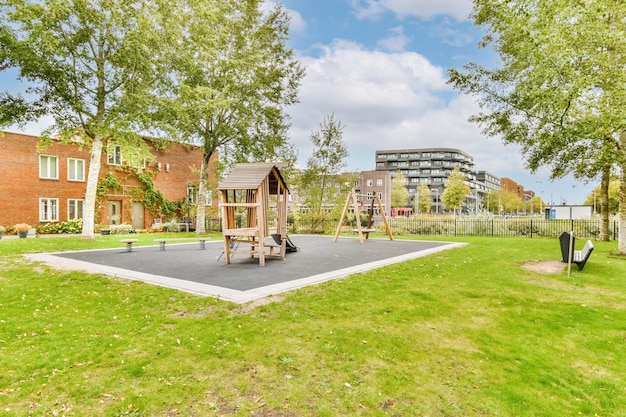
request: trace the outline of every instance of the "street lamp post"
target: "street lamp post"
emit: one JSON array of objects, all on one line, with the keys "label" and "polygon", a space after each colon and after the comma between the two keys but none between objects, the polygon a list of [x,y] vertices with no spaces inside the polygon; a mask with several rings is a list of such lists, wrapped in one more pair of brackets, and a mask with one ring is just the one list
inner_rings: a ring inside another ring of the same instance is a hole
[{"label": "street lamp post", "polygon": [[191,183],[187,181],[187,212],[186,231],[189,232],[190,230],[190,225],[191,221],[190,214],[191,198],[190,187]]},{"label": "street lamp post", "polygon": [[436,195],[435,202],[436,214],[440,213],[439,212],[438,206],[439,198],[439,192],[438,188],[434,188],[434,189]]},{"label": "street lamp post", "polygon": [[596,190],[594,187],[593,194],[594,198],[593,213],[595,216],[597,213],[596,196]]},{"label": "street lamp post", "polygon": [[540,184],[540,214],[543,215],[543,192],[542,187],[543,181],[538,181],[536,182]]}]

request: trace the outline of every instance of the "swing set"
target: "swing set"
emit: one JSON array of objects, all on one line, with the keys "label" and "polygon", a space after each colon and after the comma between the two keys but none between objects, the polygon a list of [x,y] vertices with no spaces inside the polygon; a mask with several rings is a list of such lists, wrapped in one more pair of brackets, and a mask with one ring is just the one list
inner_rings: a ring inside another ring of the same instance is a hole
[{"label": "swing set", "polygon": [[[356,219],[357,226],[352,232],[358,232],[360,243],[364,244],[364,239],[368,239],[370,233],[376,232],[376,228],[373,227],[374,204],[377,203],[380,212],[388,235],[390,240],[393,240],[391,229],[389,225],[380,199],[378,195],[367,195],[357,194],[354,188],[352,188],[347,198],[337,227],[333,242],[337,241],[345,217],[351,202],[353,203]],[[367,226],[363,229],[360,219],[360,210],[358,201],[358,197],[371,199],[371,204],[368,217]]]}]

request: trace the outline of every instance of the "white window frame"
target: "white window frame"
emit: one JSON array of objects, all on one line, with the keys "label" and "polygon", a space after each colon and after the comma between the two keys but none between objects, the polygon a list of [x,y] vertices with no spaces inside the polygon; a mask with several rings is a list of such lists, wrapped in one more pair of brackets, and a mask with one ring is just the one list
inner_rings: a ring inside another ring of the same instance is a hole
[{"label": "white window frame", "polygon": [[[68,158],[67,165],[68,177],[68,181],[81,182],[85,182],[85,160],[76,158]],[[71,169],[72,162],[74,165],[74,169]]]},{"label": "white window frame", "polygon": [[107,152],[108,154],[108,164],[110,165],[121,166],[123,162],[121,147],[120,145],[110,145]]},{"label": "white window frame", "polygon": [[[84,215],[84,199],[68,199],[67,213],[68,215],[68,221],[74,221],[72,220],[82,219]],[[76,216],[72,217],[71,214],[73,210],[76,214]],[[77,206],[81,206],[79,211]]]},{"label": "white window frame", "polygon": [[[51,155],[39,154],[39,179],[52,179],[57,180],[59,175],[58,170],[58,157]],[[54,163],[54,177],[51,173],[51,164],[52,160]],[[44,160],[46,161],[45,166],[44,165]]]},{"label": "white window frame", "polygon": [[40,222],[58,222],[59,218],[58,208],[59,208],[58,202],[58,198],[39,198],[39,218]]},{"label": "white window frame", "polygon": [[367,179],[366,182],[366,186],[370,187],[373,186],[373,180],[371,179]]},{"label": "white window frame", "polygon": [[198,196],[196,188],[192,186],[188,186],[187,189],[187,198],[186,196],[187,202],[191,205],[197,205],[198,202],[197,199]]},{"label": "white window frame", "polygon": [[383,186],[383,180],[382,178],[378,178],[376,181],[376,185],[379,186]]}]

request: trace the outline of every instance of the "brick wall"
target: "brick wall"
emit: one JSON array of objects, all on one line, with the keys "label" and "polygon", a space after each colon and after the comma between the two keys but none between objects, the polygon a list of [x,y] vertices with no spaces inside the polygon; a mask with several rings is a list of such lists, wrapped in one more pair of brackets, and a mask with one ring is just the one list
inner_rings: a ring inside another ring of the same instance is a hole
[{"label": "brick wall", "polygon": [[[89,161],[89,149],[71,144],[63,144],[54,142],[41,152],[37,150],[38,137],[6,132],[0,138],[0,225],[9,226],[24,222],[35,226],[44,223],[40,221],[40,198],[58,199],[58,221],[68,221],[68,199],[84,199]],[[182,144],[171,143],[163,150],[152,149],[157,160],[148,164],[145,169],[154,173],[153,177],[155,188],[162,191],[167,200],[177,200],[185,198],[187,191],[187,184],[197,186],[202,157],[201,148]],[[136,200],[130,190],[134,187],[143,188],[143,184],[135,177],[133,169],[109,165],[107,155],[103,153],[100,179],[108,172],[113,173],[122,183],[124,187],[99,200],[100,205],[96,209],[96,221],[105,224],[110,222],[108,211],[109,201],[118,201],[122,210],[119,223],[132,223],[132,202]],[[40,154],[56,157],[58,168],[57,179],[40,179]],[[68,162],[70,158],[84,160],[84,181],[69,181],[68,176]],[[153,221],[148,210],[144,209],[143,222],[147,228]],[[214,200],[212,207],[218,206]]]}]

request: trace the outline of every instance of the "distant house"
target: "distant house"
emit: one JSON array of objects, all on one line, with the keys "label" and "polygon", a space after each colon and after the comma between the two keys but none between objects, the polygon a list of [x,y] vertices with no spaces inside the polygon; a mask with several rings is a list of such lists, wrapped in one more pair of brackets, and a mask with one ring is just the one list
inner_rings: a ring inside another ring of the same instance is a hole
[{"label": "distant house", "polygon": [[[82,218],[87,176],[89,165],[89,150],[76,144],[52,143],[40,152],[37,148],[39,137],[15,133],[0,132],[0,225],[8,226],[18,223],[27,223],[33,226]],[[202,149],[196,146],[171,142],[163,149],[154,146],[147,138],[154,159],[138,167],[128,166],[119,146],[112,146],[102,155],[100,172],[101,192],[98,197],[95,217],[98,224],[130,224],[137,229],[147,228],[156,216],[152,203],[146,199],[146,189],[162,191],[164,199],[196,202],[196,190],[202,158]],[[208,203],[216,207],[216,201],[211,198]]]}]

